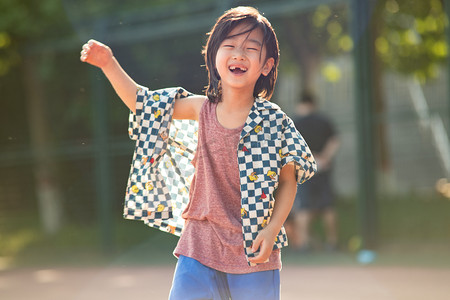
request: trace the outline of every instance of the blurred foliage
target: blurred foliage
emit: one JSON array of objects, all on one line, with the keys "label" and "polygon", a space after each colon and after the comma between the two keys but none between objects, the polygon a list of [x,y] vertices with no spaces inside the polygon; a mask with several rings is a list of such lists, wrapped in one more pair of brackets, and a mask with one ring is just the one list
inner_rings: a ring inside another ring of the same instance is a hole
[{"label": "blurred foliage", "polygon": [[[0,92],[10,100],[3,103],[0,115],[4,126],[0,126],[0,145],[7,147],[26,144],[28,137],[26,107],[24,88],[23,66],[28,63],[30,56],[36,57],[36,73],[43,87],[48,104],[46,118],[52,121],[50,135],[54,141],[74,141],[88,145],[92,134],[91,106],[93,94],[92,85],[106,85],[104,76],[92,67],[79,62],[79,52],[83,43],[92,37],[107,42],[112,32],[100,33],[95,30],[105,20],[117,26],[132,28],[131,20],[137,19],[141,22],[147,22],[150,16],[164,17],[171,12],[181,14],[190,8],[187,2],[175,1],[100,1],[46,0],[40,1],[22,0],[16,1],[6,0],[0,2]],[[183,85],[198,93],[206,86],[204,71],[200,66],[203,62],[200,52],[206,36],[197,34],[163,41],[113,45],[114,53],[136,81],[157,88],[164,86]],[[119,101],[111,101],[111,106],[106,109],[112,123],[111,134],[123,136],[127,126],[126,109]],[[106,89],[107,97],[114,99],[118,98],[111,89]],[[189,1],[190,5],[208,2],[203,0]],[[179,68],[180,63],[185,63],[187,68]],[[19,126],[6,126],[15,123]],[[175,2],[180,5],[169,5]]]},{"label": "blurred foliage", "polygon": [[[353,41],[350,35],[349,24],[349,18],[350,10],[347,4],[338,4],[331,5],[321,4],[312,9],[299,13],[288,14],[281,19],[277,32],[280,41],[282,57],[281,64],[283,70],[288,71],[291,69],[299,70],[302,76],[302,89],[314,91],[314,79],[321,66],[323,58],[331,56],[343,54],[351,51],[353,47]],[[326,66],[323,72],[327,79],[334,82],[340,79],[340,70],[333,66]]]},{"label": "blurred foliage", "polygon": [[[114,20],[122,20],[125,27],[131,16],[139,19],[141,23],[149,20],[151,16],[164,18],[171,14],[183,16],[190,9],[204,5],[216,5],[217,1],[209,0],[182,1],[178,0],[155,0],[149,1],[133,0],[129,1],[45,0],[40,1],[24,0],[2,0],[0,4],[0,76],[6,75],[13,66],[20,63],[23,51],[32,45],[55,40],[77,34],[83,36],[94,30],[95,22]],[[442,0],[378,0],[377,5],[383,8],[382,20],[374,20],[381,25],[380,35],[376,40],[376,49],[386,66],[404,74],[413,74],[421,80],[436,77],[438,66],[446,60],[448,50],[444,32],[448,21],[443,9]],[[294,38],[286,34],[285,26],[293,26],[304,45],[317,56],[339,54],[351,51],[354,43],[351,37],[349,27],[349,8],[345,3],[334,5],[319,5],[311,11],[286,17],[277,30],[283,45],[283,66],[293,66],[290,62],[298,55],[297,46],[292,46]],[[235,1],[235,5],[242,4],[259,5],[262,1]],[[49,59],[42,63],[42,72],[50,76],[49,68],[45,69]],[[329,79],[336,80],[334,72]],[[184,51],[191,47],[183,47]]]},{"label": "blurred foliage", "polygon": [[378,53],[387,67],[406,75],[413,75],[423,83],[428,79],[435,78],[438,76],[438,67],[446,61],[448,54],[448,48],[445,35],[445,30],[448,25],[448,19],[443,8],[443,4],[441,0],[431,0],[427,1],[419,0],[385,0],[381,2],[384,6],[382,17],[380,36],[376,38],[375,45]]},{"label": "blurred foliage", "polygon": [[60,0],[44,0],[40,1],[26,0],[2,0],[0,3],[0,76],[5,76],[13,66],[21,62],[21,53],[26,45],[46,39],[53,38],[57,38],[68,33],[68,28],[67,23],[65,23]]},{"label": "blurred foliage", "polygon": [[353,41],[351,37],[351,32],[349,26],[349,16],[351,12],[348,6],[344,4],[337,4],[335,5],[319,5],[310,13],[306,13],[305,17],[312,25],[312,29],[309,33],[303,32],[303,33],[308,35],[308,44],[316,49],[322,55],[336,55],[351,51],[353,48]]},{"label": "blurred foliage", "polygon": [[[371,20],[379,29],[375,41],[376,53],[380,56],[385,68],[390,69],[405,75],[413,75],[423,83],[428,79],[432,79],[438,77],[438,67],[446,62],[448,54],[445,31],[449,21],[444,11],[442,0],[378,0],[374,9]],[[300,61],[306,50],[298,50],[305,47],[310,56],[303,59],[319,59],[326,56],[343,54],[352,50],[355,42],[352,37],[349,25],[351,14],[350,7],[345,4],[326,5],[322,4],[310,11],[283,18],[282,30],[278,30],[279,35],[283,41],[283,53],[290,57],[282,62],[286,68],[296,67],[289,63],[292,59]],[[327,65],[322,72],[329,81],[335,81],[339,79],[338,71]],[[289,27],[295,28],[289,31]]]}]

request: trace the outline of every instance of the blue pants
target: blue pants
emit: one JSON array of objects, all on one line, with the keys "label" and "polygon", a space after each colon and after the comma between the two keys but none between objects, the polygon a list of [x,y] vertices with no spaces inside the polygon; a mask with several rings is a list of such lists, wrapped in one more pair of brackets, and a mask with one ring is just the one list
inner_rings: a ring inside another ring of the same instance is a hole
[{"label": "blue pants", "polygon": [[171,300],[193,300],[208,299],[221,300],[225,299],[240,300],[249,299],[266,300],[280,300],[280,274],[279,270],[274,270],[250,273],[246,274],[230,274],[221,272],[205,266],[194,259],[180,255],[175,272],[172,287],[169,298]]}]

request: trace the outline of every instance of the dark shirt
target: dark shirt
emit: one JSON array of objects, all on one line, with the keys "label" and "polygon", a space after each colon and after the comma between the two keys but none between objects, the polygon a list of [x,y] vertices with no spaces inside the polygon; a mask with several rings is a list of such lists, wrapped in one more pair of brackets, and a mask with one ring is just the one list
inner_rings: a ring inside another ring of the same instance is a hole
[{"label": "dark shirt", "polygon": [[294,119],[294,123],[297,129],[301,134],[307,143],[313,153],[319,153],[322,151],[329,139],[337,134],[336,130],[334,126],[328,117],[318,112],[314,112],[310,114],[305,116],[301,116]]}]

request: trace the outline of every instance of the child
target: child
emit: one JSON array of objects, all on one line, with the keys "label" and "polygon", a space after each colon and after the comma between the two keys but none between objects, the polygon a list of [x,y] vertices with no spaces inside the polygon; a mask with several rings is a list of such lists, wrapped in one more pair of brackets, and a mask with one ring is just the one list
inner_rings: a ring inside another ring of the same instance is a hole
[{"label": "child", "polygon": [[[274,104],[270,102],[276,80],[279,54],[277,38],[268,20],[252,7],[238,7],[225,12],[217,21],[211,31],[203,52],[209,77],[206,96],[191,94],[180,88],[151,91],[136,84],[122,69],[107,46],[92,40],[82,47],[81,60],[101,68],[122,100],[131,109],[130,136],[137,141],[126,194],[125,213],[126,218],[143,220],[149,225],[181,236],[174,253],[178,259],[169,299],[280,299],[279,271],[281,267],[280,248],[288,245],[283,224],[290,211],[298,184],[308,180],[316,170],[316,164],[308,147],[290,119]],[[197,144],[196,151],[192,151],[192,142]]]}]

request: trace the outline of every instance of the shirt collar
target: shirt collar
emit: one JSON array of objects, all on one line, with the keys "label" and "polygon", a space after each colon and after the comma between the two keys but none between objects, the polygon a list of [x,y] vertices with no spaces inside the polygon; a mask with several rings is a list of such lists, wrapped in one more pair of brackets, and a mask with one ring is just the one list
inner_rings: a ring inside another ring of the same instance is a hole
[{"label": "shirt collar", "polygon": [[240,139],[241,140],[251,132],[270,112],[270,110],[278,110],[279,106],[265,99],[261,98],[256,98],[247,118],[246,122],[241,133]]}]

